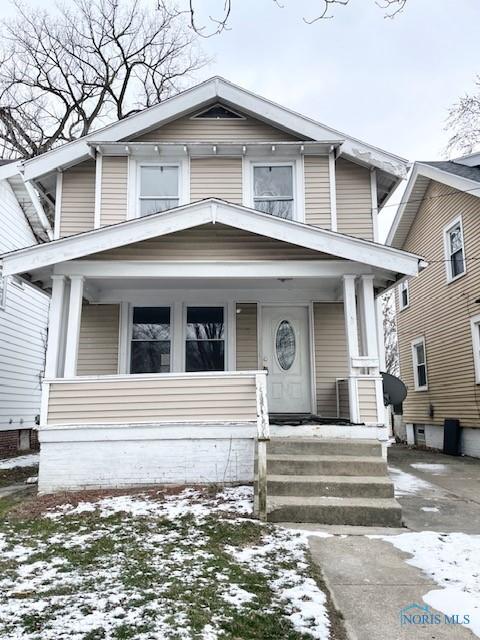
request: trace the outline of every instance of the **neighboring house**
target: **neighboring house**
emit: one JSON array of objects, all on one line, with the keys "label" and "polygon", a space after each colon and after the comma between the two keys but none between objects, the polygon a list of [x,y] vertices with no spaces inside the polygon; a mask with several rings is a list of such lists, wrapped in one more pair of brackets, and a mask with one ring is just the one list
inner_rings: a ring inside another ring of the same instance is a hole
[{"label": "neighboring house", "polygon": [[[0,452],[10,452],[19,449],[28,449],[37,446],[35,426],[40,414],[41,386],[45,359],[49,297],[44,291],[15,276],[2,278],[0,272]],[[0,161],[0,253],[34,245],[39,241],[47,240],[48,221],[38,216],[36,209],[38,195],[20,177],[15,163]]]},{"label": "neighboring house", "polygon": [[404,404],[404,421],[408,426],[408,441],[436,448],[443,447],[443,423],[446,418],[458,418],[463,429],[462,452],[480,457],[480,153],[450,161],[440,162],[419,162],[414,165],[404,197],[386,242],[396,248],[420,253],[430,265],[414,280],[405,279],[397,289],[397,318],[401,376],[408,387],[408,395]]},{"label": "neighboring house", "polygon": [[[254,445],[258,427],[264,432],[269,426],[268,414],[319,414],[325,424],[300,428],[294,433],[385,440],[386,435],[381,372],[383,338],[379,343],[376,296],[401,277],[418,274],[420,257],[377,243],[377,212],[407,173],[405,161],[252,94],[220,78],[213,78],[164,102],[22,164],[23,176],[56,201],[55,241],[2,256],[5,274],[24,275],[53,288],[40,431],[41,448],[40,491],[90,486],[116,486],[157,482],[253,481]],[[271,424],[271,435],[292,434],[291,428]]]}]

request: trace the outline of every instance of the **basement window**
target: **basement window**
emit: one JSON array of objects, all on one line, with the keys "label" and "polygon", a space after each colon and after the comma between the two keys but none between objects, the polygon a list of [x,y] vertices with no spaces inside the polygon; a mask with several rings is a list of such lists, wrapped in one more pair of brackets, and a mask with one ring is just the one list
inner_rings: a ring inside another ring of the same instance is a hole
[{"label": "basement window", "polygon": [[414,379],[414,386],[416,391],[424,391],[428,390],[427,368],[426,359],[425,339],[422,337],[412,341],[412,355]]}]

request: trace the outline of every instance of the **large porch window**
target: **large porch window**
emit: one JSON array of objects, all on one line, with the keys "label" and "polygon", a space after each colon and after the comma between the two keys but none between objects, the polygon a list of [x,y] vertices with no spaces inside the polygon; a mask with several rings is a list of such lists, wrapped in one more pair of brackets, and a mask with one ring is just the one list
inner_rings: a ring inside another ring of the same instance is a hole
[{"label": "large porch window", "polygon": [[225,371],[225,334],[224,307],[206,307],[188,306],[187,311],[186,338],[186,352],[185,368],[186,372],[207,371]]},{"label": "large porch window", "polygon": [[171,360],[170,356],[171,348],[170,307],[133,307],[133,317],[131,347],[131,363],[130,370],[131,374],[148,373],[166,373],[171,371]]}]

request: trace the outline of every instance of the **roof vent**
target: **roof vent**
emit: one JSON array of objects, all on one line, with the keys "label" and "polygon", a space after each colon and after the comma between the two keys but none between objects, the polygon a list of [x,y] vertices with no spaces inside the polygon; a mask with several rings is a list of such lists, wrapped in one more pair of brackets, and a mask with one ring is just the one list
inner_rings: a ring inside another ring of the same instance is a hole
[{"label": "roof vent", "polygon": [[216,104],[200,112],[191,118],[198,119],[244,119],[244,117],[239,114],[220,104]]}]

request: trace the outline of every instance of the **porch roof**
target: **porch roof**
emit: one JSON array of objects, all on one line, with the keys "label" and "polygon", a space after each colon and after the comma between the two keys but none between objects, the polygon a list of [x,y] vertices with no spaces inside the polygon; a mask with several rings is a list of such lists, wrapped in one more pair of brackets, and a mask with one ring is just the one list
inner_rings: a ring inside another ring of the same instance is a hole
[{"label": "porch roof", "polygon": [[401,276],[415,275],[425,266],[421,257],[401,250],[339,233],[280,218],[215,198],[210,198],[163,212],[156,213],[60,239],[41,245],[37,245],[4,254],[0,257],[3,276],[27,273],[115,248],[211,223],[218,223],[340,258],[363,264]]}]

